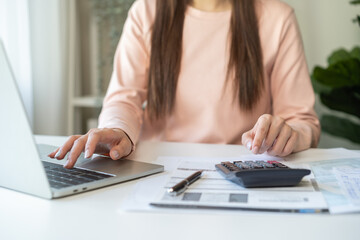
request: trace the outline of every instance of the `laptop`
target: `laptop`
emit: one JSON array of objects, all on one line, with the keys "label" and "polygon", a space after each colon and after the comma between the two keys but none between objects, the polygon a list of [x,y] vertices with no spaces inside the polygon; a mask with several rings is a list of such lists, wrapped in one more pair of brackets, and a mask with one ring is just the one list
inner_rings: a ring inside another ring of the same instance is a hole
[{"label": "laptop", "polygon": [[6,188],[29,194],[48,199],[52,199],[67,196],[126,181],[161,172],[164,170],[163,166],[125,159],[114,161],[106,157],[98,156],[85,160],[83,154],[73,169],[66,169],[56,160],[46,156],[57,147],[53,146],[36,144],[32,132],[10,65],[0,38],[0,109],[1,113],[0,120],[0,187]]}]

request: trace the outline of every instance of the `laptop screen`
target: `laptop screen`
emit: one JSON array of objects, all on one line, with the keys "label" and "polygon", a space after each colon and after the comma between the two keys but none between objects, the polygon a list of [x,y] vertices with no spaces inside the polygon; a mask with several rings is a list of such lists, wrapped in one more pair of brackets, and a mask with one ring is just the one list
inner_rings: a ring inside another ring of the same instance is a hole
[{"label": "laptop screen", "polygon": [[18,88],[7,57],[2,41],[0,39],[0,109],[1,113],[0,122],[0,175],[0,186],[28,193],[46,198],[51,198],[51,194],[48,182],[38,154],[36,145],[34,141],[32,133]]}]

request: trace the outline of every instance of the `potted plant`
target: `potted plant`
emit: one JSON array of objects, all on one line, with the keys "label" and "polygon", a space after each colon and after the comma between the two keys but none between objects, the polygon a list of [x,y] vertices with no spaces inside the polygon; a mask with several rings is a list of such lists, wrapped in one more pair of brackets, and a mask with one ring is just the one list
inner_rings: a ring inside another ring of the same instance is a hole
[{"label": "potted plant", "polygon": [[[339,116],[339,114],[324,114],[320,119],[323,131],[335,136],[345,138],[355,143],[360,144],[360,47],[357,46],[349,51],[342,49],[338,49],[331,54],[328,59],[328,66],[324,68],[317,65],[313,70],[311,77],[314,89],[319,96],[322,104],[331,109],[344,113]],[[360,25],[360,17],[359,15],[353,20]],[[350,1],[351,4],[360,4],[360,0]]]}]

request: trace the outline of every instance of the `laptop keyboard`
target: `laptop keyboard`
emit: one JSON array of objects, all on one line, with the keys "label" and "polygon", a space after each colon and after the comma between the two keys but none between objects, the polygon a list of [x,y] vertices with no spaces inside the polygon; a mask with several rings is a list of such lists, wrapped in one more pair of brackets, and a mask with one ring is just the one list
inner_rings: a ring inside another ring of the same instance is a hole
[{"label": "laptop keyboard", "polygon": [[42,161],[44,167],[47,175],[47,177],[51,187],[58,189],[81,184],[87,183],[104,179],[109,178],[115,176],[115,175],[103,173],[98,172],[79,168],[65,169],[62,165],[49,162]]}]

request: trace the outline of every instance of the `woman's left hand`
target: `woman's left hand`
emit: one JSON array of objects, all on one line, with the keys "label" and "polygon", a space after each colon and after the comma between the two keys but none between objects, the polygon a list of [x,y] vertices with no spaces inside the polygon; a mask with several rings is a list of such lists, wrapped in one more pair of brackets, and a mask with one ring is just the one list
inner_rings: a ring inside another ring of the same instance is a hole
[{"label": "woman's left hand", "polygon": [[299,138],[299,134],[280,117],[269,115],[271,114],[265,114],[260,116],[257,122],[253,128],[247,132],[242,135],[242,144],[255,154],[261,154],[266,152],[270,155],[275,156],[286,156],[290,154],[296,150],[298,144]]}]

